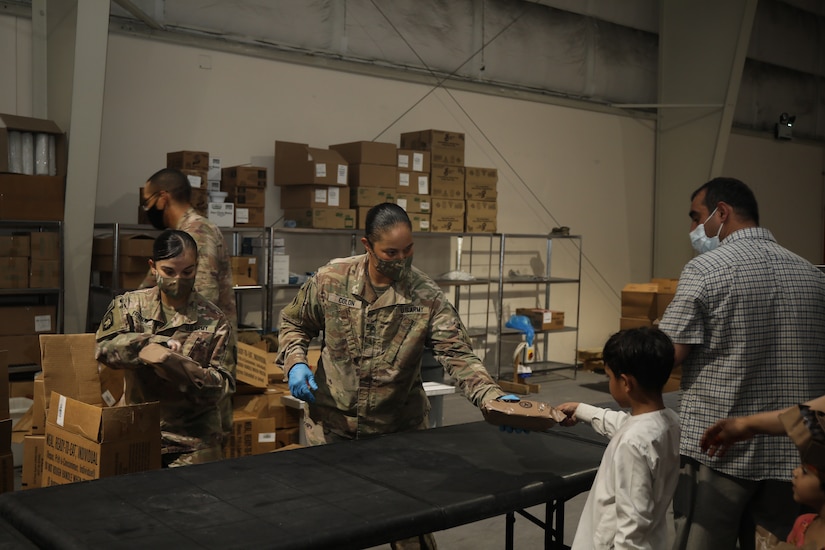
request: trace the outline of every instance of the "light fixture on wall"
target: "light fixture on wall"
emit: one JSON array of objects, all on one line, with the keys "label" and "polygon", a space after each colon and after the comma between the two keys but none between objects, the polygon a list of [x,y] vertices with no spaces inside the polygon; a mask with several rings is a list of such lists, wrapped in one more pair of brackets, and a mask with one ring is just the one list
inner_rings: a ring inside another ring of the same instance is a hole
[{"label": "light fixture on wall", "polygon": [[796,115],[790,115],[786,112],[782,112],[778,122],[775,127],[775,135],[776,139],[787,140],[792,140],[792,129],[796,119]]}]

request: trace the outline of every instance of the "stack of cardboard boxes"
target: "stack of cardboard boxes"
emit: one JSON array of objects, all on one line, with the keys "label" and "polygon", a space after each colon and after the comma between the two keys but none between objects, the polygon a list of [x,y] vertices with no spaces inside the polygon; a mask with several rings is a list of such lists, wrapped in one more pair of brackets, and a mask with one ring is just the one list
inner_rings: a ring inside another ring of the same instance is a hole
[{"label": "stack of cardboard boxes", "polygon": [[106,368],[100,369],[94,357],[96,335],[90,334],[44,335],[40,337],[42,372],[35,379],[33,386],[33,403],[28,415],[30,428],[23,441],[22,485],[24,489],[57,485],[127,473],[160,468],[160,408],[157,402],[125,406],[120,402],[123,391],[123,373]]},{"label": "stack of cardboard boxes", "polygon": [[118,246],[118,269],[117,280],[114,279],[114,239],[112,235],[95,237],[93,240],[91,268],[101,285],[112,288],[121,289],[134,289],[139,287],[149,271],[149,261],[153,254],[154,236],[140,233],[120,235]]},{"label": "stack of cardboard boxes", "polygon": [[[0,262],[4,268],[0,270],[0,288],[57,288],[61,287],[59,234],[55,232],[27,232],[19,234],[0,235]],[[8,360],[10,365],[39,364],[40,358],[38,343],[38,334],[54,332],[57,326],[57,310],[55,305],[1,305],[0,310],[0,349],[9,351]]]},{"label": "stack of cardboard boxes", "polygon": [[424,151],[429,153],[430,167],[429,185],[431,198],[431,212],[430,227],[433,232],[495,232],[497,228],[497,186],[498,176],[496,168],[465,167],[465,137],[463,133],[429,129],[421,131],[402,133],[400,139],[402,151]]},{"label": "stack of cardboard boxes", "polygon": [[[221,187],[222,191],[227,193],[227,199],[234,209],[234,227],[265,227],[265,198],[267,171],[265,167],[248,166],[244,165],[222,168]],[[213,206],[210,202],[210,217]]]},{"label": "stack of cardboard boxes", "polygon": [[297,227],[328,229],[353,229],[356,225],[356,214],[349,206],[349,167],[347,161],[338,151],[311,147],[306,144],[281,141],[275,141],[274,185],[281,187],[281,206],[284,211],[284,219],[294,221]]},{"label": "stack of cardboard boxes", "polygon": [[64,210],[65,180],[67,161],[67,145],[65,135],[53,121],[0,113],[0,220],[63,220]]},{"label": "stack of cardboard boxes", "polygon": [[299,428],[301,415],[299,410],[284,405],[282,397],[290,395],[288,385],[283,383],[284,373],[275,363],[278,350],[270,350],[268,341],[262,341],[252,344],[239,342],[236,376],[238,384],[238,391],[233,401],[233,429],[230,439],[224,449],[224,457],[229,458],[266,453],[299,443]]}]

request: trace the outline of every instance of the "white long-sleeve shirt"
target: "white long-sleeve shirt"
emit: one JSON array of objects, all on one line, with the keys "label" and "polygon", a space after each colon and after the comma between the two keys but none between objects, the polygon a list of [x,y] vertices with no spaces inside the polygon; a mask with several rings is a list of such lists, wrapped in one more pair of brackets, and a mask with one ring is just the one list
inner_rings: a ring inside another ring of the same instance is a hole
[{"label": "white long-sleeve shirt", "polygon": [[581,403],[576,410],[576,418],[590,424],[596,432],[611,438],[585,504],[571,550],[632,548],[637,549],[659,549],[667,547],[667,512],[677,484],[680,464],[679,451],[680,432],[678,415],[669,408],[633,416],[625,412],[600,408]]}]

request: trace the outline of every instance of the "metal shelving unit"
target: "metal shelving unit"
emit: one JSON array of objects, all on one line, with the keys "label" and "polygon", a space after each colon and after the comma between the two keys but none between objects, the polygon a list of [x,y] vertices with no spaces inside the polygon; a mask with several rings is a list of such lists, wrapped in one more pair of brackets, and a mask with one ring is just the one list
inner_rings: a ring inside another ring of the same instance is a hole
[{"label": "metal shelving unit", "polygon": [[[49,221],[1,220],[0,225],[0,234],[12,234],[22,232],[57,232],[59,254],[58,283],[57,288],[18,288],[0,289],[0,307],[23,306],[37,306],[46,305],[55,307],[54,333],[63,333],[64,303],[64,272],[63,221]],[[9,374],[36,372],[40,370],[40,365],[34,364],[13,364],[9,366]]]},{"label": "metal shelving unit", "polygon": [[[567,290],[567,301],[573,308],[575,315],[571,319],[571,308],[565,308],[565,328],[554,330],[536,331],[534,346],[537,351],[541,350],[540,359],[529,364],[535,375],[565,369],[573,369],[574,379],[577,372],[577,358],[581,289],[582,237],[574,235],[533,234],[499,234],[498,277],[493,282],[497,287],[497,301],[495,331],[495,354],[496,376],[500,380],[503,375],[512,376],[512,360],[502,357],[503,338],[519,336],[523,333],[504,326],[509,317],[504,313],[507,301],[527,300],[534,294],[537,299],[532,306],[524,303],[524,307],[540,307],[544,309],[558,309],[552,307],[557,301],[556,290]],[[514,252],[531,256],[532,273],[526,274],[512,273],[509,269],[512,262],[508,261]],[[564,334],[572,337],[574,344],[561,350],[551,350],[550,341]],[[553,249],[566,244],[568,253],[565,266],[559,266],[558,250]],[[537,247],[513,247],[511,242],[537,242]],[[501,367],[509,367],[509,372],[503,373]],[[549,359],[552,354],[557,359]],[[543,249],[543,258],[539,249]],[[538,269],[543,263],[543,270]]]},{"label": "metal shelving unit", "polygon": [[[116,223],[94,223],[95,236],[112,236],[112,285],[104,285],[95,280],[93,271],[90,285],[89,304],[87,311],[87,330],[94,333],[112,298],[135,288],[124,288],[116,283],[121,280],[120,240],[124,235],[135,234],[157,235],[161,232],[151,225],[124,224]],[[265,258],[261,258],[265,265],[264,280],[257,285],[234,286],[238,318],[240,321],[243,310],[243,302],[248,295],[258,293],[262,318],[261,327],[250,327],[254,330],[268,331],[271,323],[268,315],[271,309],[267,307],[269,303],[269,289],[270,267]],[[270,229],[262,227],[227,227],[222,229],[230,255],[241,255],[243,235],[261,235],[264,250],[270,250],[269,243]]]}]

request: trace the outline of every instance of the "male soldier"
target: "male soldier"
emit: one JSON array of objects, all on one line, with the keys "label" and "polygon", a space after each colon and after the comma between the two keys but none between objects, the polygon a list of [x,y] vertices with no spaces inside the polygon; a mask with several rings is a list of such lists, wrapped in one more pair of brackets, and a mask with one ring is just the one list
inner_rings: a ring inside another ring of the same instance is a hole
[{"label": "male soldier", "polygon": [[[142,204],[151,224],[158,229],[172,228],[187,232],[195,239],[198,249],[198,262],[194,290],[217,305],[224,313],[234,328],[238,325],[231,267],[222,232],[215,224],[195,212],[191,204],[191,187],[185,175],[177,169],[166,168],[160,170],[150,177],[142,191]],[[150,269],[140,288],[152,287],[157,283]]]}]

